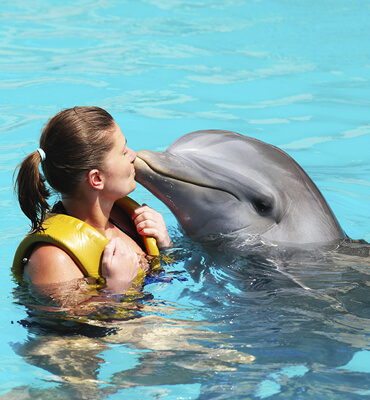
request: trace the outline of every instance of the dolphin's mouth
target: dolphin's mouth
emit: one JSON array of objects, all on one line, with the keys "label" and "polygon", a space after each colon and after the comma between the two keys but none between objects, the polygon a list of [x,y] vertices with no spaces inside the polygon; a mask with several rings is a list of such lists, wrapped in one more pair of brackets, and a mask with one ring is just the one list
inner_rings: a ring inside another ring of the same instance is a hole
[{"label": "dolphin's mouth", "polygon": [[[146,152],[139,151],[135,163],[136,175],[135,179],[166,205],[170,209],[186,232],[192,237],[198,239],[211,233],[216,235],[218,232],[229,233],[236,229],[232,222],[235,215],[237,229],[244,227],[238,214],[239,206],[243,207],[242,202],[233,193],[198,177],[204,170],[196,170],[194,166],[188,163],[186,174],[180,172],[186,166],[183,159],[172,165],[172,156],[170,162],[164,157],[160,157],[162,153],[149,154],[148,159]],[[220,208],[229,210],[225,219],[225,212],[220,212]],[[195,179],[192,179],[193,171]]]},{"label": "dolphin's mouth", "polygon": [[[236,194],[212,183],[212,171],[205,171],[198,165],[177,155],[175,157],[168,153],[159,153],[143,150],[137,151],[137,157],[135,161],[135,170],[137,171],[135,179],[145,186],[146,177],[153,173],[158,176],[187,184],[209,189],[221,191],[226,193],[240,201],[240,200]],[[155,159],[151,156],[155,154]],[[189,173],[186,171],[192,171]]]}]

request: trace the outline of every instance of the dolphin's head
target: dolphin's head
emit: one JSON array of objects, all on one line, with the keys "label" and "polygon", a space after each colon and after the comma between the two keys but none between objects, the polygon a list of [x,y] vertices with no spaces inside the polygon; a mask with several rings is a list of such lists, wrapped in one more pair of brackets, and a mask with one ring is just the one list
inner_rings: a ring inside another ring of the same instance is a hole
[{"label": "dolphin's head", "polygon": [[312,181],[297,163],[283,151],[266,143],[230,131],[207,130],[190,133],[181,137],[168,147],[165,152],[139,151],[135,163],[136,179],[170,208],[185,231],[192,236],[199,238],[205,236],[219,234],[235,234],[247,237],[255,237],[272,242],[281,242],[292,244],[298,244],[333,241],[344,237],[342,230],[322,195]]}]

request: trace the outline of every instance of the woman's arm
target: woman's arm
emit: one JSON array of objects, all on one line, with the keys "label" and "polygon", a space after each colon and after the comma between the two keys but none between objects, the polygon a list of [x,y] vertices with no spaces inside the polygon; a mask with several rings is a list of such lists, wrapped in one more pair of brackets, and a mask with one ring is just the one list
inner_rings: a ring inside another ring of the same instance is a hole
[{"label": "woman's arm", "polygon": [[24,268],[24,279],[29,282],[29,290],[33,297],[38,300],[41,304],[49,306],[67,308],[73,307],[90,299],[92,295],[81,271],[69,255],[64,251],[58,247],[50,244],[43,243],[35,248]]},{"label": "woman's arm", "polygon": [[110,292],[121,293],[128,289],[137,275],[139,270],[139,261],[138,256],[121,238],[117,237],[110,240],[104,251],[102,261],[102,274],[106,281],[106,290]]},{"label": "woman's arm", "polygon": [[[96,301],[97,292],[90,290],[84,279],[84,275],[76,264],[68,254],[58,247],[50,244],[43,244],[36,247],[31,256],[24,269],[25,279],[30,283],[32,293],[40,302],[61,307],[72,306],[88,301],[93,296]],[[106,285],[104,289],[110,293],[124,293],[131,285],[139,270],[139,262],[137,254],[119,238],[115,238],[109,242],[104,251],[102,261],[102,272],[103,276],[106,280]]]},{"label": "woman's arm", "polygon": [[84,277],[84,275],[69,255],[64,251],[58,247],[50,244],[43,243],[35,248],[31,256],[24,269],[24,273],[27,277],[29,281],[36,285],[47,284],[52,284],[70,281],[74,279],[79,279]]}]

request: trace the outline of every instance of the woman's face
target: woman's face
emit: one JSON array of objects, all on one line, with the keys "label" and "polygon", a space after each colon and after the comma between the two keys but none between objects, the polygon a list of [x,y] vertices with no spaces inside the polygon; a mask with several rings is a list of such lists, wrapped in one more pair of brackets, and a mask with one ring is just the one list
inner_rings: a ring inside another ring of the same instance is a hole
[{"label": "woman's face", "polygon": [[114,130],[111,134],[113,142],[113,147],[106,156],[102,173],[104,181],[104,187],[105,193],[115,201],[129,194],[136,188],[135,173],[133,163],[136,157],[136,153],[126,145],[126,140],[119,127],[116,123]]}]

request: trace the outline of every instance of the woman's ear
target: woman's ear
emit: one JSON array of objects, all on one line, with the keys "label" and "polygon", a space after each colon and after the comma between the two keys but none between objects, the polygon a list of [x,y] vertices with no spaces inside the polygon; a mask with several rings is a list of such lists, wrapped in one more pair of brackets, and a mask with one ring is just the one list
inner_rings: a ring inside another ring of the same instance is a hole
[{"label": "woman's ear", "polygon": [[87,177],[88,178],[88,182],[92,188],[99,190],[102,190],[104,187],[104,183],[101,172],[97,169],[92,169],[94,170],[90,170]]}]

